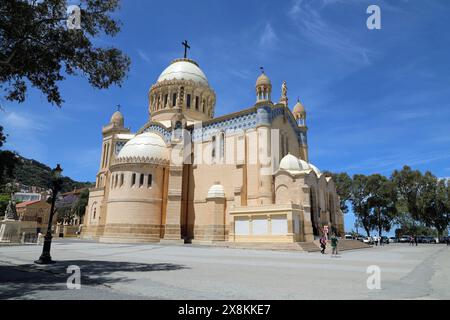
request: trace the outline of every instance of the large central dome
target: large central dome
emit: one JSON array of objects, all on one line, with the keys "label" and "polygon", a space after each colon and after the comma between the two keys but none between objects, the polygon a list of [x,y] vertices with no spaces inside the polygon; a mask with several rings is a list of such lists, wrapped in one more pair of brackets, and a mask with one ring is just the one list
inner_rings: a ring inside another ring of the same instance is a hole
[{"label": "large central dome", "polygon": [[187,121],[205,121],[214,117],[214,110],[216,98],[214,91],[212,90],[204,73],[195,61],[187,58],[180,58],[172,61],[168,67],[160,74],[156,83],[151,86],[149,93],[149,111],[151,115],[151,121],[158,122],[164,122],[167,127],[168,120],[172,121],[174,115],[181,112]]},{"label": "large central dome", "polygon": [[174,80],[172,79],[181,80],[191,80],[204,85],[208,86],[209,84],[207,79],[203,71],[199,67],[197,63],[193,60],[184,58],[185,59],[176,59],[162,72],[157,81],[160,82],[166,80]]}]

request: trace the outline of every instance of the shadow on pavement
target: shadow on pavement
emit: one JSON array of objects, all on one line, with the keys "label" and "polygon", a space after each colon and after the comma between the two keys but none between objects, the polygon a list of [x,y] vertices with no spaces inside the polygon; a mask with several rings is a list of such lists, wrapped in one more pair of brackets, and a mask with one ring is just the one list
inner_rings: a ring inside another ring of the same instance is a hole
[{"label": "shadow on pavement", "polygon": [[67,280],[73,273],[67,273],[68,266],[79,266],[81,273],[81,285],[89,285],[93,286],[102,285],[108,287],[109,284],[132,281],[132,275],[125,276],[120,274],[113,274],[119,272],[128,272],[126,273],[141,272],[172,271],[186,269],[186,267],[182,265],[167,263],[156,263],[152,264],[123,262],[81,260],[69,260],[65,261],[57,261],[56,265],[38,266],[34,264],[14,265],[0,265],[0,299],[32,299],[31,295],[39,291],[52,290],[67,290]]}]

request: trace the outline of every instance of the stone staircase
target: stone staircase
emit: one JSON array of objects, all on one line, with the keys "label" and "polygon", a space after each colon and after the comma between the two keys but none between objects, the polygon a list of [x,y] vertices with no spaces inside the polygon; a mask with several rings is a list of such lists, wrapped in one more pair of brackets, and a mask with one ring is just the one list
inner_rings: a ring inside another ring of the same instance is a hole
[{"label": "stone staircase", "polygon": [[318,252],[322,249],[320,249],[320,245],[318,241],[315,241],[311,242],[301,242],[297,244],[302,247],[303,251],[308,252]]},{"label": "stone staircase", "polygon": [[[315,240],[312,242],[280,243],[258,242],[214,242],[210,244],[211,246],[233,248],[241,249],[264,250],[296,251],[307,252],[320,252],[320,245],[319,240]],[[348,240],[340,239],[338,246],[338,251],[341,251],[370,248],[370,246],[362,242],[355,240]],[[329,241],[326,249],[326,253],[331,253],[331,245]]]},{"label": "stone staircase", "polygon": [[218,247],[237,248],[241,249],[268,250],[277,250],[298,251],[304,251],[300,243],[280,243],[258,242],[215,242],[211,244]]}]

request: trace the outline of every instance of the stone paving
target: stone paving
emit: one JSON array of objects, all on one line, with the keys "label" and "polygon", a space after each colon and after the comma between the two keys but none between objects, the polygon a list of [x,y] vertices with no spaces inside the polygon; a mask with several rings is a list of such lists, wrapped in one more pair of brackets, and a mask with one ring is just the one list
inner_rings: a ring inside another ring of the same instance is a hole
[{"label": "stone paving", "polygon": [[[41,253],[42,245],[0,246],[0,299],[450,299],[449,279],[450,261],[450,247],[432,244],[410,247],[406,244],[392,244],[381,247],[342,252],[339,257],[294,251],[253,250],[189,245],[177,246],[154,244],[106,244],[80,240],[55,240],[52,246],[52,257],[58,263],[48,266],[37,266],[32,263]],[[367,268],[372,265],[380,266],[381,289],[368,290],[367,285]],[[69,275],[66,270],[69,265],[79,266],[81,271],[81,289],[68,289],[66,283]]]}]

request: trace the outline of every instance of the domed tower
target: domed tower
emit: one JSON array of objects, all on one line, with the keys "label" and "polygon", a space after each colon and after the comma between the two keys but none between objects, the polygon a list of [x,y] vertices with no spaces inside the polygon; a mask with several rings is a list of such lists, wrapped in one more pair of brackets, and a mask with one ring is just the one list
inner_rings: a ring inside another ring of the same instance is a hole
[{"label": "domed tower", "polygon": [[298,99],[296,105],[294,106],[293,113],[295,120],[296,120],[299,127],[304,126],[306,126],[306,112],[304,107]]},{"label": "domed tower", "polygon": [[181,112],[187,120],[194,121],[204,121],[213,118],[216,99],[215,93],[209,85],[208,81],[204,73],[200,68],[197,62],[191,59],[185,58],[181,58],[172,61],[170,65],[162,72],[157,81],[150,89],[149,94],[149,111],[152,121],[164,121],[171,120],[174,115]]},{"label": "domed tower", "polygon": [[103,139],[102,148],[102,152],[99,171],[97,175],[96,187],[100,188],[105,186],[108,182],[108,172],[111,161],[115,154],[116,145],[118,141],[117,134],[129,134],[130,130],[124,127],[124,117],[120,110],[116,110],[111,117],[110,121],[107,125],[102,128],[102,135]]},{"label": "domed tower", "polygon": [[262,102],[270,102],[271,100],[271,93],[272,87],[271,82],[269,78],[265,73],[263,69],[261,74],[257,79],[255,87],[256,91],[256,97],[257,97],[256,101],[257,103]]},{"label": "domed tower", "polygon": [[296,121],[301,132],[300,136],[302,144],[301,143],[300,150],[301,158],[306,161],[308,162],[308,154],[307,135],[307,131],[308,129],[306,125],[306,112],[304,107],[298,98],[297,102],[294,107],[293,111],[293,115]]},{"label": "domed tower", "polygon": [[112,126],[119,127],[123,128],[124,124],[124,117],[120,111],[118,109],[112,116],[109,123],[114,125]]}]

